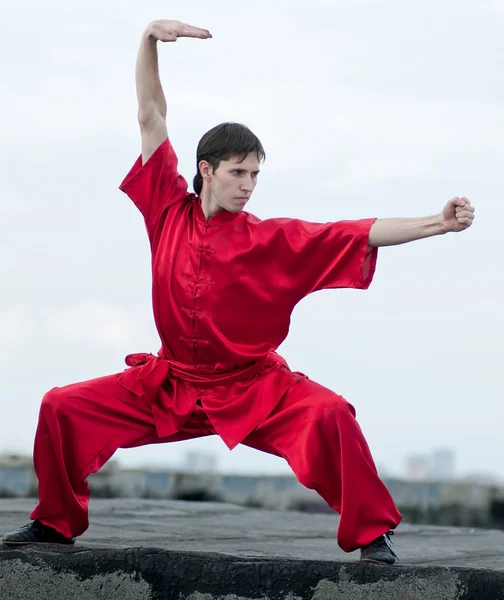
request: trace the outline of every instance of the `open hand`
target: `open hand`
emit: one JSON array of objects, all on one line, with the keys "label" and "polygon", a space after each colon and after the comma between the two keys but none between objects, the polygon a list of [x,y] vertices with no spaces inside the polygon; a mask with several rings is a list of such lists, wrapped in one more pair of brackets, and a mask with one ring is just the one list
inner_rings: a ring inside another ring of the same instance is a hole
[{"label": "open hand", "polygon": [[186,37],[204,39],[212,38],[212,36],[208,30],[192,26],[179,21],[169,20],[157,20],[150,23],[148,29],[149,35],[162,42],[174,42],[181,37]]},{"label": "open hand", "polygon": [[443,224],[447,232],[460,232],[470,227],[473,223],[475,210],[470,201],[465,197],[455,197],[450,200],[443,209],[442,216]]}]

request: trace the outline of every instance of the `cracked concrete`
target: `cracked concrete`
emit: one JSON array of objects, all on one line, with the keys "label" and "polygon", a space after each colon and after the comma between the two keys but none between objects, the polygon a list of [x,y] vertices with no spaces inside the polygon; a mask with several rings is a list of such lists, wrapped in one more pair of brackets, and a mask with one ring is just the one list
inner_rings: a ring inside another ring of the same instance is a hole
[{"label": "cracked concrete", "polygon": [[[390,600],[504,600],[504,532],[500,531],[401,525],[394,537],[394,547],[401,559],[398,566],[390,567],[359,563],[357,554],[345,554],[337,547],[335,536],[338,520],[336,515],[270,511],[216,503],[116,499],[93,501],[91,505],[91,527],[73,548],[60,549],[39,547],[12,548],[5,546],[0,548],[0,600],[67,600],[75,596],[80,600],[96,599],[129,600],[145,599],[204,600]],[[34,500],[0,500],[0,533],[12,530],[25,523]]]}]

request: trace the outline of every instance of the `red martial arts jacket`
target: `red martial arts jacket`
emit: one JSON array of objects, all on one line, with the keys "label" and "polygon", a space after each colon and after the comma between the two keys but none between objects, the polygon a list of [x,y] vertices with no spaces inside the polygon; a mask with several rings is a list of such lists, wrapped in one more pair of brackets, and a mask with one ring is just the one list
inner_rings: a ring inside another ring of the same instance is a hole
[{"label": "red martial arts jacket", "polygon": [[367,288],[373,279],[378,249],[368,247],[369,231],[374,219],[319,224],[289,218],[260,219],[244,211],[237,213],[221,211],[206,221],[199,198],[187,191],[187,183],[177,170],[178,160],[170,143],[167,139],[143,166],[140,156],[120,186],[143,214],[152,250],[152,285],[154,318],[162,345],[158,355],[138,354],[126,357],[128,368],[120,375],[119,382],[133,394],[150,396],[158,435],[165,438],[179,430],[192,412],[197,400],[201,401],[211,422],[228,447],[233,448],[270,414],[282,396],[303,375],[291,372],[286,363],[275,351],[287,336],[291,314],[296,304],[311,292],[329,288]]}]

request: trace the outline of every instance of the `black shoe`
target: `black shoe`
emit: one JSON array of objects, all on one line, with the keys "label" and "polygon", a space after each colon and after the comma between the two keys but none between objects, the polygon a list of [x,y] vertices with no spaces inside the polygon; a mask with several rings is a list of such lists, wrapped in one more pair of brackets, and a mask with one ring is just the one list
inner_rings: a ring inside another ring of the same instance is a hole
[{"label": "black shoe", "polygon": [[392,565],[399,559],[392,549],[390,537],[395,532],[391,531],[385,534],[384,534],[372,542],[368,546],[361,548],[361,561],[367,562],[387,564]]},{"label": "black shoe", "polygon": [[10,545],[44,544],[71,545],[75,543],[75,538],[66,538],[54,529],[44,525],[35,519],[31,524],[23,526],[16,531],[4,535],[2,539],[3,544]]}]

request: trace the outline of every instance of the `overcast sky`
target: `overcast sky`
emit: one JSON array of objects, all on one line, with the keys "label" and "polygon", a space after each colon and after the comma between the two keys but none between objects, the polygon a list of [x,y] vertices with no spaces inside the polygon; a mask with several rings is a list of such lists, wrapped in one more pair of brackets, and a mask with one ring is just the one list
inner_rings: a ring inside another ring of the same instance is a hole
[{"label": "overcast sky", "polygon": [[[375,280],[369,291],[323,291],[304,299],[294,311],[290,336],[280,349],[292,367],[340,393],[356,406],[358,417],[378,464],[391,473],[402,473],[405,456],[447,446],[456,450],[459,472],[486,471],[504,478],[503,389],[504,290],[502,248],[504,148],[504,4],[498,0],[427,0],[423,2],[340,0],[230,2],[89,1],[85,2],[19,0],[2,11],[0,43],[2,62],[1,101],[0,300],[0,451],[31,453],[41,396],[52,387],[120,371],[127,353],[159,349],[150,303],[149,250],[142,218],[118,186],[140,151],[133,69],[140,37],[149,20],[172,17],[211,30],[213,40],[184,40],[160,47],[161,72],[169,108],[168,129],[184,175],[190,182],[195,172],[195,149],[200,136],[217,123],[230,120],[246,123],[260,136],[268,155],[249,210],[260,217],[287,216],[322,222],[349,218],[429,215],[439,212],[450,197],[466,194],[476,207],[477,219],[470,231],[380,250]],[[216,453],[222,471],[290,472],[283,460],[241,447],[230,453],[218,437],[179,444],[122,451],[115,456],[125,465],[178,463],[190,448]]]}]

